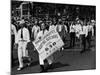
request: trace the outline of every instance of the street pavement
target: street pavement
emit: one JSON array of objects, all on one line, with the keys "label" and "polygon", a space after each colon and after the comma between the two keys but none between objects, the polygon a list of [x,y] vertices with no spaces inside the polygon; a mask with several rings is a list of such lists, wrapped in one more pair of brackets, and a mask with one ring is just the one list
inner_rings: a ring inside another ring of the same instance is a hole
[{"label": "street pavement", "polygon": [[[96,52],[95,45],[95,41],[92,41],[91,47],[90,50],[88,48],[87,51],[81,54],[80,52],[82,49],[80,46],[80,44],[76,43],[75,47],[71,48],[67,48],[62,51],[58,51],[52,55],[54,56],[53,66],[50,70],[49,68],[47,72],[53,72],[68,71],[82,70],[86,70],[95,69],[96,67]],[[32,59],[32,62],[30,66],[26,66],[25,68],[20,71],[17,71],[18,66],[17,51],[18,50],[14,50],[14,57],[15,59],[14,64],[15,64],[12,69],[11,72],[12,75],[19,74],[27,74],[36,73],[40,73],[41,70],[39,64],[38,55],[37,51],[35,51],[34,52],[33,47],[30,43],[29,47],[30,46],[29,54]]]}]

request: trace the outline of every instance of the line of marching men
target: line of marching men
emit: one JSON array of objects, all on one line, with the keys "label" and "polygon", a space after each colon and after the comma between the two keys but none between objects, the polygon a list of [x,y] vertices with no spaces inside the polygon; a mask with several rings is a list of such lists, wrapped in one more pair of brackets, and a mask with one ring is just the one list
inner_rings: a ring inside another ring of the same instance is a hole
[{"label": "line of marching men", "polygon": [[[54,28],[56,28],[57,31],[61,37],[64,42],[65,42],[64,39],[67,38],[66,33],[69,33],[70,35],[70,46],[71,48],[74,47],[75,43],[75,38],[80,39],[81,39],[83,48],[84,49],[80,52],[83,53],[86,49],[86,39],[87,39],[89,46],[90,49],[91,40],[91,36],[94,36],[94,29],[92,24],[94,24],[94,19],[93,22],[91,22],[85,23],[87,22],[80,23],[80,21],[77,21],[77,23],[72,22],[69,28],[69,32],[68,29],[68,27],[63,23],[62,22],[60,18],[58,22],[59,23],[55,23],[51,22],[49,23],[49,27],[47,27],[45,22],[41,21],[39,21],[40,26],[39,27],[38,22],[36,19],[34,26],[33,25],[31,32],[32,32],[31,35],[28,28],[27,28],[24,20],[21,20],[20,23],[21,28],[17,31],[15,25],[12,24],[11,27],[11,32],[12,46],[12,51],[14,46],[15,44],[15,47],[18,47],[18,54],[19,68],[18,66],[17,70],[22,70],[24,66],[23,58],[25,57],[30,62],[26,64],[29,65],[30,65],[31,59],[28,54],[27,46],[28,42],[33,42],[34,40],[41,39],[42,36],[46,34],[45,33]],[[41,60],[43,59],[39,56],[39,63],[41,68],[41,72],[44,72],[48,69],[43,66],[45,65],[44,62],[45,60]],[[52,55],[46,59],[47,60],[49,65],[48,67],[50,68],[53,62],[53,60],[54,60]],[[12,66],[14,61],[13,58],[13,51],[10,52],[12,52],[11,60],[12,58]],[[63,48],[62,49],[63,51]]]},{"label": "line of marching men", "polygon": [[81,43],[80,44],[81,48],[83,45],[83,51],[82,51],[83,53],[86,49],[86,40],[88,43],[88,48],[90,48],[91,44],[91,37],[95,35],[94,30],[94,25],[93,24],[95,23],[91,22],[92,23],[88,22],[89,23],[84,22],[80,23],[78,20],[76,24],[74,23],[72,23],[70,27],[70,31],[71,43],[70,42],[71,45],[69,46],[74,47],[75,43],[75,37],[77,41],[77,39],[79,39]]}]

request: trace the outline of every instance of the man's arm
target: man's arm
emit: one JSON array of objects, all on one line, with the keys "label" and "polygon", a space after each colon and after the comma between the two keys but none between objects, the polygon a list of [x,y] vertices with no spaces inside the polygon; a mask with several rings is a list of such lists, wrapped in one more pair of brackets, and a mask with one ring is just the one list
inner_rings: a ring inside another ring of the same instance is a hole
[{"label": "man's arm", "polygon": [[86,25],[85,32],[85,37],[87,37],[88,33],[88,27]]},{"label": "man's arm", "polygon": [[68,26],[64,25],[66,33],[68,32],[67,27]]},{"label": "man's arm", "polygon": [[92,36],[94,36],[94,30],[92,25]]},{"label": "man's arm", "polygon": [[26,38],[27,42],[30,42],[30,34],[28,28],[26,34],[27,40]]},{"label": "man's arm", "polygon": [[17,32],[15,38],[14,48],[17,49],[18,47],[18,41],[19,37],[18,39],[19,36]]},{"label": "man's arm", "polygon": [[17,32],[16,27],[14,25],[14,30],[15,40],[16,42]]}]

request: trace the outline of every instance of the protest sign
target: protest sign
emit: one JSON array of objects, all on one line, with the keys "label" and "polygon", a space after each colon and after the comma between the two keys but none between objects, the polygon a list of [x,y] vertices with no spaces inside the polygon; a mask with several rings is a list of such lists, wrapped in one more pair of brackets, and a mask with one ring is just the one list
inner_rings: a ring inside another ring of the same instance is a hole
[{"label": "protest sign", "polygon": [[64,44],[61,38],[58,33],[55,29],[53,29],[49,31],[44,35],[43,34],[42,39],[35,40],[33,43],[35,47],[42,59],[45,59],[51,55],[58,50],[60,49],[58,48],[61,48]]}]

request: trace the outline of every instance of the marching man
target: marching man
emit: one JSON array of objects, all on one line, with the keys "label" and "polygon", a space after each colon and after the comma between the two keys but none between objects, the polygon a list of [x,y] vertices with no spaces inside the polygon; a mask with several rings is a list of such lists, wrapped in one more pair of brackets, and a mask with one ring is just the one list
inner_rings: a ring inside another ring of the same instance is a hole
[{"label": "marching man", "polygon": [[76,25],[75,26],[75,31],[76,41],[79,41],[80,43],[79,42],[80,46],[79,44],[80,48],[81,46],[80,42],[81,44],[81,40],[80,33],[82,30],[81,25],[83,25],[79,22],[81,21],[77,21]]},{"label": "marching man", "polygon": [[32,28],[32,36],[33,40],[35,40],[39,31],[40,31],[40,27],[36,24],[38,24],[38,21],[36,19],[35,24]]},{"label": "marching man", "polygon": [[75,25],[72,23],[70,27],[70,39],[71,37],[70,47],[74,47],[75,43]]},{"label": "marching man", "polygon": [[51,21],[49,25],[49,30],[56,29],[56,25],[54,25]]},{"label": "marching man", "polygon": [[22,70],[24,66],[23,61],[23,57],[28,57],[28,51],[26,50],[27,44],[30,40],[29,34],[29,30],[26,28],[25,28],[24,24],[25,26],[24,21],[25,20],[21,20],[20,24],[21,26],[21,27],[18,31],[16,41],[15,43],[18,44],[18,55],[19,67],[18,66],[17,70]]},{"label": "marching man", "polygon": [[62,28],[62,20],[60,19],[58,19],[58,23],[56,28],[58,33],[59,33],[60,36],[63,40]]},{"label": "marching man", "polygon": [[[41,39],[43,35],[45,35],[48,31],[47,29],[46,31],[45,24],[43,22],[41,25],[41,29],[36,38],[37,39]],[[44,60],[39,54],[39,60],[40,66],[42,70],[41,72],[45,72],[46,70],[44,66],[45,64],[44,65]],[[53,56],[49,56],[46,60],[48,61],[49,66],[52,64],[53,60]]]},{"label": "marching man", "polygon": [[[67,32],[67,28],[65,24],[63,24],[61,18],[60,20],[59,18],[58,23],[56,27],[56,29],[60,36],[63,41],[66,42],[64,41],[65,37],[65,36]],[[62,50],[64,50],[63,46],[61,49]]]},{"label": "marching man", "polygon": [[91,37],[94,36],[94,31],[93,27],[91,23],[88,23],[87,26],[88,30],[87,41],[90,49],[91,43]]},{"label": "marching man", "polygon": [[75,26],[75,30],[76,36],[79,40],[80,37],[81,25],[79,21],[78,20]]},{"label": "marching man", "polygon": [[85,21],[81,27],[81,31],[80,34],[82,42],[83,49],[82,49],[81,53],[85,52],[86,50],[86,38],[88,34],[88,32],[87,27]]}]

